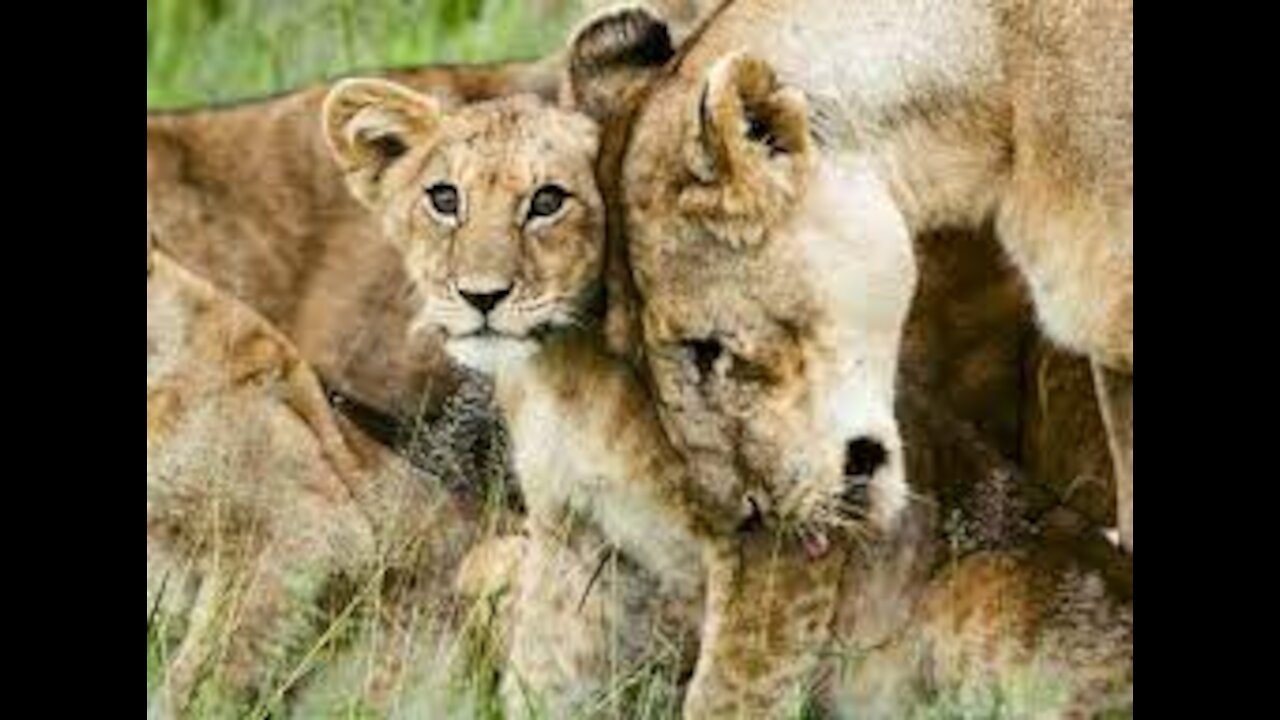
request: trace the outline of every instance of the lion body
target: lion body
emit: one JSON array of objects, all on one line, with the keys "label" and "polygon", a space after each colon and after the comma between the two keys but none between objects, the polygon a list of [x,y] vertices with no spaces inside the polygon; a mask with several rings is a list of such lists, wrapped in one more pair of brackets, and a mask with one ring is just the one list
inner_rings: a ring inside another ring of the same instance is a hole
[{"label": "lion body", "polygon": [[[870,521],[885,529],[907,510],[901,446],[892,420],[901,329],[918,275],[909,259],[911,238],[929,230],[993,224],[1000,243],[1027,283],[1040,325],[1054,341],[1123,372],[1132,372],[1132,25],[1130,4],[1064,1],[921,3],[891,0],[848,3],[735,0],[724,3],[679,51],[664,45],[668,33],[641,9],[605,11],[579,33],[569,60],[575,98],[606,120],[606,135],[620,138],[602,165],[638,302],[610,327],[642,355],[650,372],[668,436],[733,522],[737,498],[769,500],[780,524],[830,522],[822,507],[797,514],[790,500],[816,494],[842,512],[850,468],[869,467]],[[747,603],[762,615],[749,619],[771,642],[753,647],[733,624],[708,618],[699,668],[686,711],[698,716],[727,714],[737,698],[777,698],[816,662],[810,631],[835,609],[837,573],[820,573],[799,554],[778,581],[779,604]],[[709,614],[733,608],[710,595]],[[868,445],[888,463],[866,463]]]},{"label": "lion body", "polygon": [[[674,688],[696,627],[701,589],[700,543],[682,497],[686,476],[661,434],[638,378],[626,364],[607,356],[598,336],[589,329],[602,270],[603,210],[594,185],[595,126],[585,118],[522,96],[450,110],[404,88],[379,81],[350,81],[335,88],[324,108],[328,140],[354,195],[374,210],[385,242],[396,249],[417,291],[414,331],[437,336],[455,359],[493,377],[495,399],[507,426],[512,463],[527,511],[524,536],[478,547],[457,580],[466,595],[503,597],[499,633],[504,661],[501,692],[507,715],[563,717],[605,706],[615,680],[659,660],[669,665]],[[539,196],[547,212],[535,215]]]},{"label": "lion body", "polygon": [[[437,478],[416,469],[345,422],[331,407],[317,378],[294,346],[261,315],[153,248],[148,230],[147,537],[148,629],[160,647],[173,649],[163,666],[156,708],[165,717],[231,717],[295,691],[297,664],[341,615],[377,597],[387,633],[429,607],[433,622],[417,625],[419,642],[451,645],[456,630],[448,585],[392,580],[450,575],[484,527],[475,508],[456,502]],[[393,648],[364,648],[365,700],[377,705],[402,688],[401,659]]]}]

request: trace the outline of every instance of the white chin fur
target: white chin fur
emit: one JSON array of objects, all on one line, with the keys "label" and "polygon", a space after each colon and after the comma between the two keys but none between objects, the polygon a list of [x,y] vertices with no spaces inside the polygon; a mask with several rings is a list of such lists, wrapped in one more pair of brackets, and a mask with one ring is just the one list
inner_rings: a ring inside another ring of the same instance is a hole
[{"label": "white chin fur", "polygon": [[874,477],[869,488],[871,503],[870,519],[877,530],[887,533],[892,532],[896,527],[907,507],[909,495],[909,489],[903,472],[895,460],[891,465],[883,470]]},{"label": "white chin fur", "polygon": [[445,349],[456,361],[467,367],[486,374],[494,374],[505,368],[525,362],[536,352],[538,345],[533,339],[488,336],[486,337],[469,337],[447,340]]}]

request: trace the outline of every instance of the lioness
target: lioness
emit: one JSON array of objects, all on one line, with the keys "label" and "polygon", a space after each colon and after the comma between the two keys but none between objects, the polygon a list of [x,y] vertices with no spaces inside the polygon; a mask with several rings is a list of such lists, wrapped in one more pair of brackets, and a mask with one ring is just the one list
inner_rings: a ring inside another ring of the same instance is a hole
[{"label": "lioness", "polygon": [[[896,268],[884,258],[905,253],[907,238],[930,228],[994,221],[1000,241],[1029,284],[1040,322],[1053,339],[1096,360],[1108,408],[1131,418],[1131,393],[1111,382],[1132,369],[1132,4],[1071,0],[948,3],[945,7],[893,0],[852,3],[730,0],[675,54],[662,23],[638,7],[606,12],[579,32],[569,59],[576,99],[623,125],[611,175],[640,304],[639,331],[671,436],[732,507],[731,499],[764,494],[784,517],[791,497],[812,493],[839,499],[844,466],[866,469],[883,487],[901,486],[895,434],[883,418],[892,402],[892,381],[880,368],[893,360],[891,329],[914,277],[909,264]],[[1122,535],[1132,545],[1131,432],[1109,411],[1119,476]],[[858,198],[885,205],[880,238],[860,247],[848,242],[844,207]],[[886,517],[902,507],[888,502]]]},{"label": "lioness", "polygon": [[[1122,371],[1132,371],[1132,49],[1130,7],[1083,3],[959,3],[942,9],[901,2],[833,3],[730,0],[676,53],[663,24],[639,7],[609,11],[584,27],[572,45],[569,69],[576,101],[609,120],[602,179],[618,214],[620,235],[639,307],[631,318],[619,302],[611,303],[613,336],[622,345],[640,340],[668,434],[711,495],[719,497],[726,522],[803,527],[820,548],[830,530],[860,519],[847,504],[869,496],[871,524],[885,528],[906,508],[900,445],[893,413],[898,336],[915,280],[909,238],[931,228],[994,221],[1003,244],[1029,282],[1042,324],[1056,339]],[[714,713],[713,697],[751,692],[756,677],[695,679],[691,702]],[[1131,546],[1131,474],[1120,472],[1122,527]],[[727,633],[723,650],[702,650],[727,657],[751,651]],[[1082,72],[1071,58],[1093,59],[1097,72]]]}]

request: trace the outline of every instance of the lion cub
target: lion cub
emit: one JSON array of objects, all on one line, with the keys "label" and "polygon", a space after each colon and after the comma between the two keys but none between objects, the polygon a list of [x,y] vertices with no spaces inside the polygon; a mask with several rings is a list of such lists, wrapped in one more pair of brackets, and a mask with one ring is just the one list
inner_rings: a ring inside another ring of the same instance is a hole
[{"label": "lion cub", "polygon": [[[465,590],[485,581],[467,582],[466,575],[506,575],[511,581],[502,696],[509,713],[562,717],[589,710],[610,688],[608,674],[626,670],[617,662],[653,662],[653,653],[690,645],[683,639],[697,623],[702,569],[692,521],[683,511],[684,468],[668,447],[642,387],[627,365],[607,357],[592,326],[600,312],[604,255],[604,207],[593,178],[598,139],[593,121],[521,96],[446,111],[431,98],[381,80],[350,80],[335,86],[324,107],[325,134],[353,195],[377,213],[383,235],[400,251],[421,302],[413,330],[440,335],[454,359],[493,378],[496,399],[510,430],[513,462],[528,509],[526,536],[512,541],[519,563],[505,562],[506,571],[473,567],[487,556],[483,549],[459,582]],[[682,636],[678,643],[651,641],[669,632]],[[692,662],[677,650],[677,664]]]}]

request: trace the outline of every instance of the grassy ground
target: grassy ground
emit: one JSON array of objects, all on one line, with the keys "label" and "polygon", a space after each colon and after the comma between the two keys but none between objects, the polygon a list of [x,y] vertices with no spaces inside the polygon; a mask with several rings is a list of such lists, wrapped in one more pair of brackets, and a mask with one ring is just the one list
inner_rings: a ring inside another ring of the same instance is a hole
[{"label": "grassy ground", "polygon": [[148,108],[171,108],[264,95],[300,86],[310,81],[361,69],[443,62],[470,62],[539,56],[560,41],[579,4],[573,0],[532,2],[528,0],[147,0]]}]

